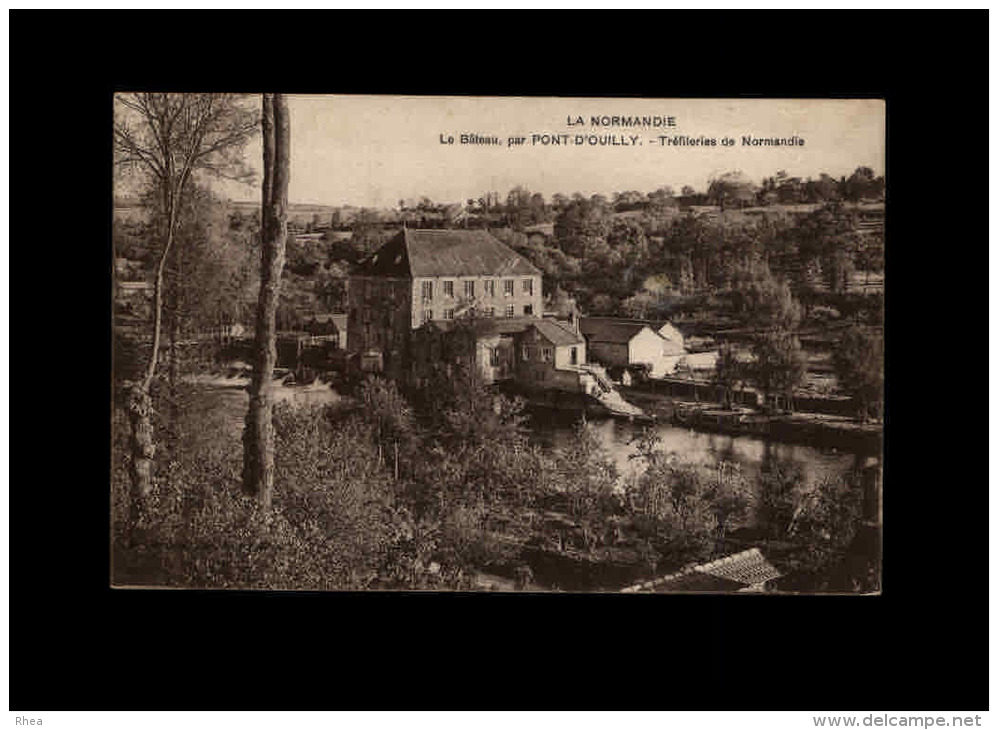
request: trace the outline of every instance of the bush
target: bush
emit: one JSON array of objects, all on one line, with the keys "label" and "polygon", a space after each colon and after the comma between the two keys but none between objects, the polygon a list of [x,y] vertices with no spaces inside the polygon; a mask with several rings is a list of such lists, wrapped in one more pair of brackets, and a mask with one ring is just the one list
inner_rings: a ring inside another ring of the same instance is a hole
[{"label": "bush", "polygon": [[174,447],[157,455],[159,470],[140,516],[128,526],[127,420],[120,411],[114,415],[115,461],[113,495],[116,582],[198,587],[294,589],[338,589],[366,587],[376,580],[392,537],[392,496],[387,475],[380,469],[365,427],[354,419],[334,425],[323,408],[296,410],[285,404],[275,405],[275,499],[272,511],[263,513],[255,500],[241,493],[241,450],[234,429],[219,428],[217,404],[184,408],[173,425],[176,432]]}]

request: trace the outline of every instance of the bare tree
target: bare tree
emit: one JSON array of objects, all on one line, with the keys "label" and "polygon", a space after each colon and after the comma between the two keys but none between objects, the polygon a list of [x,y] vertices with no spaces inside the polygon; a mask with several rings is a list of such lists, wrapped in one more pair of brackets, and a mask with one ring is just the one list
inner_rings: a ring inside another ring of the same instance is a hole
[{"label": "bare tree", "polygon": [[154,287],[152,345],[148,363],[140,380],[129,385],[129,415],[131,426],[131,480],[133,505],[139,505],[151,489],[155,445],[153,435],[151,386],[155,376],[160,345],[164,290],[164,269],[176,236],[181,199],[193,176],[206,173],[229,178],[246,179],[252,175],[243,164],[241,150],[256,130],[258,122],[256,114],[245,106],[241,97],[227,94],[124,93],[115,95],[114,148],[118,167],[139,172],[161,201],[164,221]]},{"label": "bare tree", "polygon": [[262,189],[261,274],[255,333],[255,354],[249,404],[243,437],[244,451],[243,485],[246,492],[256,497],[265,509],[270,509],[273,495],[274,445],[272,418],[272,380],[276,359],[276,315],[279,299],[280,279],[285,259],[290,151],[290,134],[287,102],[283,94],[264,94],[262,123],[264,168]]}]

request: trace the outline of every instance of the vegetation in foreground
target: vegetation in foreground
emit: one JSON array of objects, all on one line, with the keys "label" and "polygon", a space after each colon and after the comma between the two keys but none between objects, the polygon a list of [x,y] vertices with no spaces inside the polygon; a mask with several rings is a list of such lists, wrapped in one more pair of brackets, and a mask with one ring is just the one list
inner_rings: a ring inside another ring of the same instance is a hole
[{"label": "vegetation in foreground", "polygon": [[507,577],[523,587],[534,574],[535,584],[572,590],[617,589],[630,582],[735,551],[739,536],[751,523],[753,540],[780,548],[782,568],[808,577],[805,589],[876,589],[875,579],[862,570],[836,576],[859,526],[861,492],[853,479],[807,483],[793,466],[774,464],[757,480],[750,480],[733,464],[721,462],[707,469],[662,454],[651,431],[637,444],[637,455],[647,466],[638,478],[622,480],[587,426],[581,425],[571,443],[557,450],[529,443],[521,404],[489,393],[466,377],[453,379],[451,387],[429,407],[415,408],[390,382],[371,378],[358,391],[365,409],[277,406],[274,415],[276,455],[273,505],[269,513],[241,490],[241,448],[214,394],[188,385],[174,390],[181,402],[155,425],[164,448],[150,497],[129,529],[127,420],[117,408],[114,425],[114,579],[116,584],[150,584],[181,587],[322,590],[395,589],[476,589],[480,573]]}]

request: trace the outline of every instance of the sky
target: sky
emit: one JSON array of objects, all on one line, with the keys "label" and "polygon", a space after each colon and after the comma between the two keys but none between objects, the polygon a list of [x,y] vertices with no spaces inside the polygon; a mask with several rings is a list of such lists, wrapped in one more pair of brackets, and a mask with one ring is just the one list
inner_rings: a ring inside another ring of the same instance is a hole
[{"label": "sky", "polygon": [[[432,97],[289,95],[292,149],[289,198],[292,203],[395,208],[401,200],[425,196],[438,203],[463,202],[495,190],[503,201],[510,189],[519,184],[550,199],[554,193],[611,194],[629,189],[648,193],[668,184],[677,192],[686,184],[704,192],[712,176],[738,170],[756,183],[782,169],[791,176],[816,178],[823,171],[837,178],[865,165],[882,175],[885,168],[885,106],[882,100],[666,99],[520,97]],[[672,127],[593,126],[591,117],[617,116],[672,117]],[[214,190],[235,200],[255,200],[260,196],[257,188],[215,182]],[[803,146],[745,146],[744,135],[803,139]],[[716,139],[716,146],[661,145],[659,136]],[[500,145],[460,144],[462,133],[499,138]],[[262,159],[259,138],[246,148],[250,162]],[[569,144],[542,144],[544,135],[558,136]],[[509,137],[524,137],[525,144],[509,146]],[[598,144],[612,134],[617,144]],[[729,147],[722,144],[724,137],[734,141]]]}]

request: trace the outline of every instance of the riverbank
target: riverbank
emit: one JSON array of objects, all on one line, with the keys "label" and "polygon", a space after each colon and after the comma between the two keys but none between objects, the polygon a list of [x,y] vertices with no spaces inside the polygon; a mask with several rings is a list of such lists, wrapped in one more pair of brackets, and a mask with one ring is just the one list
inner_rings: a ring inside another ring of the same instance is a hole
[{"label": "riverbank", "polygon": [[859,423],[850,418],[822,413],[800,412],[785,414],[766,414],[746,408],[722,409],[719,403],[696,401],[625,386],[618,386],[622,395],[660,422],[671,423],[704,432],[754,436],[822,448],[833,448],[851,452],[878,453],[882,450],[882,424]]}]

